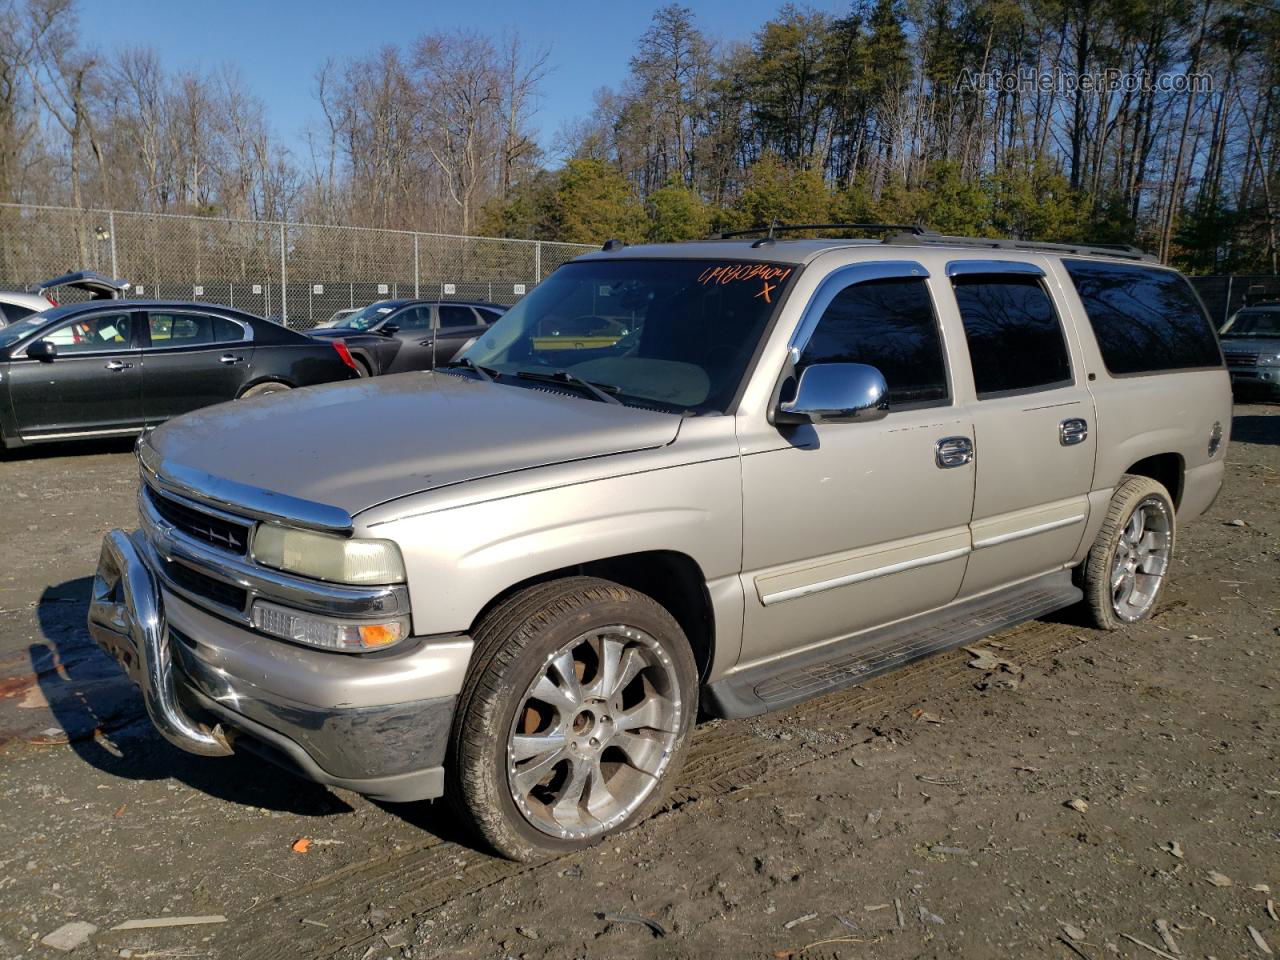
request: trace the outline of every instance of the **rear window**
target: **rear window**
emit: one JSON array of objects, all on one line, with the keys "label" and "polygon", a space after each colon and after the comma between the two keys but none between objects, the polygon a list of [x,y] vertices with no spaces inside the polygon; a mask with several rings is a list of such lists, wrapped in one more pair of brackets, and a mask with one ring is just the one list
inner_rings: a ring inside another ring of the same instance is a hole
[{"label": "rear window", "polygon": [[25,306],[9,303],[0,302],[0,320],[9,323],[14,323],[27,317],[37,312],[37,311]]},{"label": "rear window", "polygon": [[1217,339],[1200,303],[1185,278],[1176,272],[1132,265],[1073,260],[1062,261],[1080,296],[1109,373],[1123,375],[1222,365]]}]

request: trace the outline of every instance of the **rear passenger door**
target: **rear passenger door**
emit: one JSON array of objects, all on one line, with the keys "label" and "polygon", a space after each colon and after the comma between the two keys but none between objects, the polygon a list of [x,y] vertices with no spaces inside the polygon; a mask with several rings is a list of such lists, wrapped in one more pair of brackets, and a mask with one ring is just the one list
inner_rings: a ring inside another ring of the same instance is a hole
[{"label": "rear passenger door", "polygon": [[250,375],[252,359],[252,334],[249,325],[225,317],[191,310],[159,309],[147,312],[146,338],[142,350],[143,409],[148,423],[157,423],[191,410],[235,398]]},{"label": "rear passenger door", "polygon": [[970,406],[975,433],[976,488],[971,526],[973,545],[961,591],[963,597],[1061,568],[1074,557],[1086,525],[1096,449],[1093,401],[1085,381],[1078,343],[1069,338],[1041,267],[1033,262],[957,260],[947,264],[948,280],[964,331],[973,378],[974,396]]},{"label": "rear passenger door", "polygon": [[457,304],[439,304],[436,309],[437,313],[437,328],[435,332],[435,362],[442,365],[452,359],[466,341],[483,333],[487,328],[478,318],[476,313],[470,306]]}]

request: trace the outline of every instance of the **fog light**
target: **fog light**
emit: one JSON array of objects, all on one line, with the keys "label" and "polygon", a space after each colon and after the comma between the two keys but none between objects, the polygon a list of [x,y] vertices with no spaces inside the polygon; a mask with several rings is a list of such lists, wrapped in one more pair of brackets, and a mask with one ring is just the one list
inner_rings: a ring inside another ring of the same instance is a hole
[{"label": "fog light", "polygon": [[347,652],[362,652],[389,647],[408,635],[408,627],[404,619],[373,623],[356,622],[307,613],[260,600],[253,605],[253,620],[255,627],[263,633],[323,649]]}]

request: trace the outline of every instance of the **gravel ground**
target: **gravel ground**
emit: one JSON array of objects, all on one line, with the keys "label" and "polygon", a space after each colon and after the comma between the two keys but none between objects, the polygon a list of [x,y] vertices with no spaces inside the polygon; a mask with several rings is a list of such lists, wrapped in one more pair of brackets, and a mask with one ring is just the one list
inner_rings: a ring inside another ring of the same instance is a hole
[{"label": "gravel ground", "polygon": [[[1008,664],[992,671],[961,650],[771,717],[702,725],[672,802],[644,827],[589,852],[531,867],[495,860],[469,845],[442,804],[382,805],[293,779],[251,758],[204,760],[175,751],[149,731],[136,694],[82,629],[88,588],[103,531],[133,522],[136,473],[127,444],[38,450],[0,459],[0,488],[9,507],[0,522],[0,957],[67,955],[40,940],[70,923],[75,957],[375,958],[752,957],[1142,957],[1207,957],[1267,957],[1249,929],[1280,955],[1280,577],[1280,406],[1238,406],[1226,489],[1208,516],[1182,530],[1172,582],[1156,618],[1128,631],[1105,635],[1079,626],[1070,614],[1017,627],[982,644]],[[215,915],[221,923],[112,931],[130,919]]]}]

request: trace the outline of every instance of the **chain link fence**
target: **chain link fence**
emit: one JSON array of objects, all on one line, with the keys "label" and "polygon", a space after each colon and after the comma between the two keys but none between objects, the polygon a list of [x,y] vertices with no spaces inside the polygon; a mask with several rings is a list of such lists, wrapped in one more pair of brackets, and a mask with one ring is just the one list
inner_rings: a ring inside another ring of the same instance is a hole
[{"label": "chain link fence", "polygon": [[472,237],[350,227],[24,205],[0,204],[0,289],[32,290],[45,280],[78,269],[92,269],[128,280],[139,298],[206,301],[231,305],[263,316],[280,318],[293,328],[309,328],[343,309],[356,308],[380,299],[410,297],[489,301],[510,305],[561,264],[595,247],[569,243]]},{"label": "chain link fence", "polygon": [[1203,300],[1215,327],[1220,327],[1237,311],[1244,306],[1266,301],[1280,301],[1280,275],[1241,275],[1197,276],[1189,278]]}]

